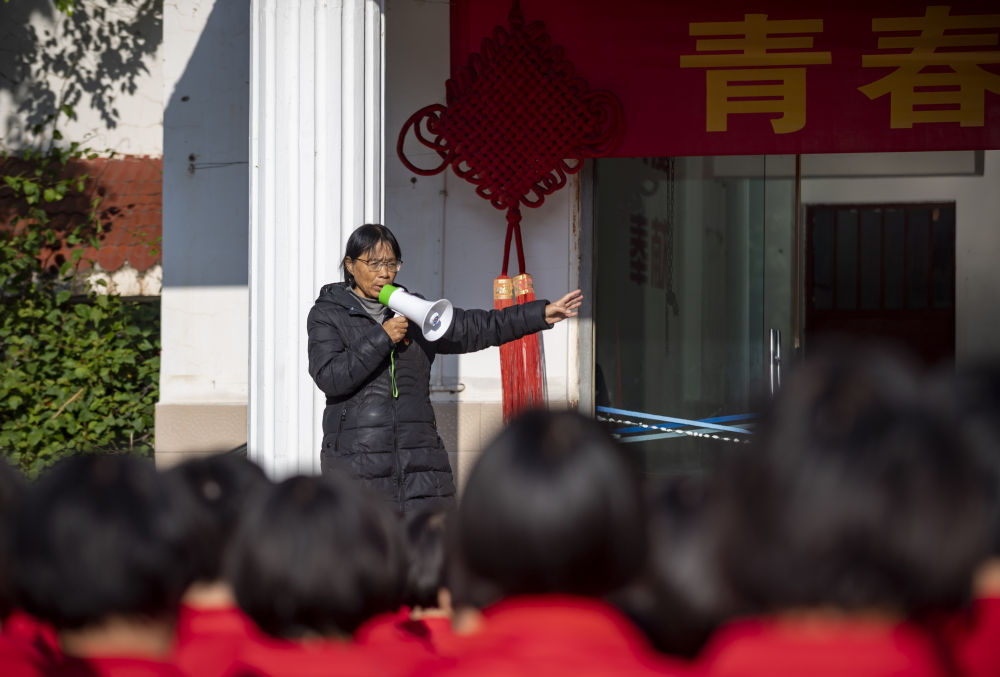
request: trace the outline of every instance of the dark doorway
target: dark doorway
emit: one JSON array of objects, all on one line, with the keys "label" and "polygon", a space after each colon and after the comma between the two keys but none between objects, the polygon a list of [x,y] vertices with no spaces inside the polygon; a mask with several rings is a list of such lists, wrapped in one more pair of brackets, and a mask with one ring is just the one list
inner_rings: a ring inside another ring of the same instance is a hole
[{"label": "dark doorway", "polygon": [[955,203],[920,203],[912,204],[814,205],[807,207],[805,340],[808,349],[808,341],[833,333],[867,337],[900,344],[928,364],[954,361],[955,346]]}]

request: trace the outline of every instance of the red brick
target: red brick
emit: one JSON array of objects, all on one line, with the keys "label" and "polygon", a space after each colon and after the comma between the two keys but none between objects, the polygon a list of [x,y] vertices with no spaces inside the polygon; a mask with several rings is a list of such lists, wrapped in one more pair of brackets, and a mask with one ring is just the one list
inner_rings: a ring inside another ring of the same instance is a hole
[{"label": "red brick", "polygon": [[[160,263],[159,242],[162,230],[162,159],[147,157],[121,157],[112,159],[102,158],[69,162],[60,174],[65,177],[87,176],[83,195],[72,191],[65,199],[47,206],[51,227],[66,235],[76,226],[83,226],[84,242],[77,246],[86,248],[83,259],[97,259],[105,269],[113,272],[127,261],[141,271]],[[93,231],[88,221],[91,199],[100,194],[99,216],[104,230],[99,236],[101,248],[100,254],[89,247],[88,237]],[[17,207],[9,190],[0,185],[0,228],[9,225]],[[45,253],[46,263],[71,258],[71,248],[63,245]],[[0,162],[0,171],[7,173],[27,170],[25,163],[9,159]],[[156,254],[151,253],[152,248],[158,249]]]}]

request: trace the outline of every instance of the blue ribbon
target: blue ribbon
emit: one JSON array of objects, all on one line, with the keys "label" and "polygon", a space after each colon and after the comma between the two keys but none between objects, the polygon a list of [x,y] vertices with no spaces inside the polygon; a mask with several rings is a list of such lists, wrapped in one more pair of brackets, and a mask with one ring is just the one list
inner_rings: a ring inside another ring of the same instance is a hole
[{"label": "blue ribbon", "polygon": [[[608,407],[596,406],[598,412],[677,424],[672,426],[657,426],[661,428],[689,426],[731,432],[750,434],[750,431],[744,428],[722,425],[718,422],[738,420],[756,417],[754,413],[746,414],[732,415],[695,420],[664,416],[640,412],[619,409]],[[648,430],[644,428],[638,427],[617,431],[621,432],[632,432],[636,430]]]}]

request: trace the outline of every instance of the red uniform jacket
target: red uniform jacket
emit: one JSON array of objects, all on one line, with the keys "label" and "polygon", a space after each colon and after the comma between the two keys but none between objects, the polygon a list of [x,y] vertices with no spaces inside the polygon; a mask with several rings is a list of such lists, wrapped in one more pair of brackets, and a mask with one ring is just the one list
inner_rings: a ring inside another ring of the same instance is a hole
[{"label": "red uniform jacket", "polygon": [[453,631],[451,619],[446,617],[428,617],[419,621],[425,626],[429,636],[432,649],[435,654],[443,656],[453,655],[456,649],[456,643],[459,639]]},{"label": "red uniform jacket", "polygon": [[41,677],[43,673],[43,664],[39,662],[33,651],[22,643],[7,636],[0,634],[0,673],[6,677]]},{"label": "red uniform jacket", "polygon": [[967,622],[956,621],[946,626],[944,633],[955,663],[965,677],[995,677],[1000,674],[1000,597],[987,597],[976,599]]},{"label": "red uniform jacket", "polygon": [[164,661],[128,656],[103,656],[85,658],[65,657],[57,665],[47,668],[44,675],[54,677],[185,677],[173,664]]},{"label": "red uniform jacket", "polygon": [[14,610],[3,623],[1,635],[6,639],[8,648],[20,646],[35,663],[43,664],[59,658],[61,654],[57,633],[51,626],[22,611]]},{"label": "red uniform jacket", "polygon": [[295,642],[266,638],[247,643],[242,649],[239,662],[228,674],[235,677],[394,677],[399,674],[400,667],[394,662],[394,656],[382,656],[357,646],[352,643],[332,640],[315,640]]},{"label": "red uniform jacket", "polygon": [[409,653],[417,660],[421,660],[431,655],[447,654],[447,649],[453,640],[450,618],[444,617],[430,617],[418,620],[410,619],[410,609],[406,608],[395,614],[381,614],[363,624],[354,635],[355,641],[358,645],[380,650]]},{"label": "red uniform jacket", "polygon": [[482,630],[458,641],[455,655],[431,660],[418,666],[412,673],[421,677],[433,675],[491,677],[606,677],[612,675],[626,677],[674,677],[692,674],[689,670],[654,652],[636,628],[614,608],[598,600],[553,595],[509,598],[485,610]]},{"label": "red uniform jacket", "polygon": [[913,626],[840,621],[822,621],[802,623],[761,619],[734,622],[723,627],[709,641],[696,664],[707,677],[844,677],[946,677],[945,661],[932,637]]},{"label": "red uniform jacket", "polygon": [[175,644],[172,654],[172,661],[186,674],[199,677],[220,677],[227,674],[236,662],[244,646],[254,638],[263,636],[253,621],[236,606],[206,608],[182,605],[178,617]]}]

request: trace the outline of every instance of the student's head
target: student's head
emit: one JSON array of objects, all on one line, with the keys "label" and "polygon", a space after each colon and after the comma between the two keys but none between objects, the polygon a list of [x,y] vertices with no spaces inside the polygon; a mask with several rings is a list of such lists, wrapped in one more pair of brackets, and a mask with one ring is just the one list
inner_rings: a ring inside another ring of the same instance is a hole
[{"label": "student's head", "polygon": [[407,568],[406,583],[403,603],[410,607],[433,608],[438,606],[440,590],[447,588],[446,575],[447,544],[446,523],[449,517],[446,511],[425,510],[406,515],[403,530],[407,552]]},{"label": "student's head", "polygon": [[690,659],[696,657],[716,627],[730,616],[729,594],[720,575],[713,553],[716,534],[706,517],[713,497],[710,477],[681,475],[657,478],[650,492],[649,522],[650,526],[650,554],[647,567],[642,576],[615,598],[615,602],[646,634],[653,645],[663,653]]},{"label": "student's head", "polygon": [[532,411],[514,420],[485,448],[472,471],[456,517],[457,556],[456,602],[481,606],[508,596],[553,593],[599,597],[628,582],[641,569],[648,545],[639,467],[636,459],[597,422],[574,412]]},{"label": "student's head", "polygon": [[989,489],[982,467],[958,438],[956,424],[947,407],[934,405],[921,374],[900,358],[863,344],[835,344],[816,352],[793,370],[755,431],[755,444],[721,472],[718,525],[724,531],[719,559],[738,594],[754,611],[820,607],[905,614],[956,604],[968,595],[972,569],[981,554]]},{"label": "student's head", "polygon": [[184,525],[177,512],[178,492],[147,460],[129,456],[89,454],[63,459],[35,482],[25,497],[13,537],[17,555],[15,574],[23,609],[63,630],[76,630],[99,625],[109,619],[168,620],[174,615],[189,574],[185,560]]},{"label": "student's head", "polygon": [[269,635],[291,639],[310,637],[349,637],[368,617],[396,610],[400,603],[406,563],[397,519],[382,502],[367,493],[349,477],[329,473],[321,477],[297,476],[283,481],[256,497],[239,529],[228,562],[231,580],[239,606]]},{"label": "student's head", "polygon": [[14,553],[12,539],[12,534],[17,510],[26,490],[23,475],[4,459],[0,457],[0,623],[12,612],[15,606],[13,576]]},{"label": "student's head", "polygon": [[231,454],[217,454],[184,461],[167,472],[192,499],[188,504],[194,513],[189,518],[192,569],[194,580],[204,582],[213,582],[222,579],[224,556],[231,543],[240,519],[252,496],[265,490],[269,482],[261,467],[244,457]]},{"label": "student's head", "polygon": [[345,256],[341,263],[345,281],[366,297],[377,298],[382,286],[393,282],[401,264],[402,259],[400,246],[391,231],[381,224],[365,224],[356,229],[349,238],[345,248]]},{"label": "student's head", "polygon": [[989,548],[988,556],[992,559],[1000,558],[1000,362],[984,363],[965,365],[956,371],[951,370],[937,374],[938,394],[954,407],[963,441],[969,444],[991,471],[991,477],[994,483],[994,501],[992,506]]}]

